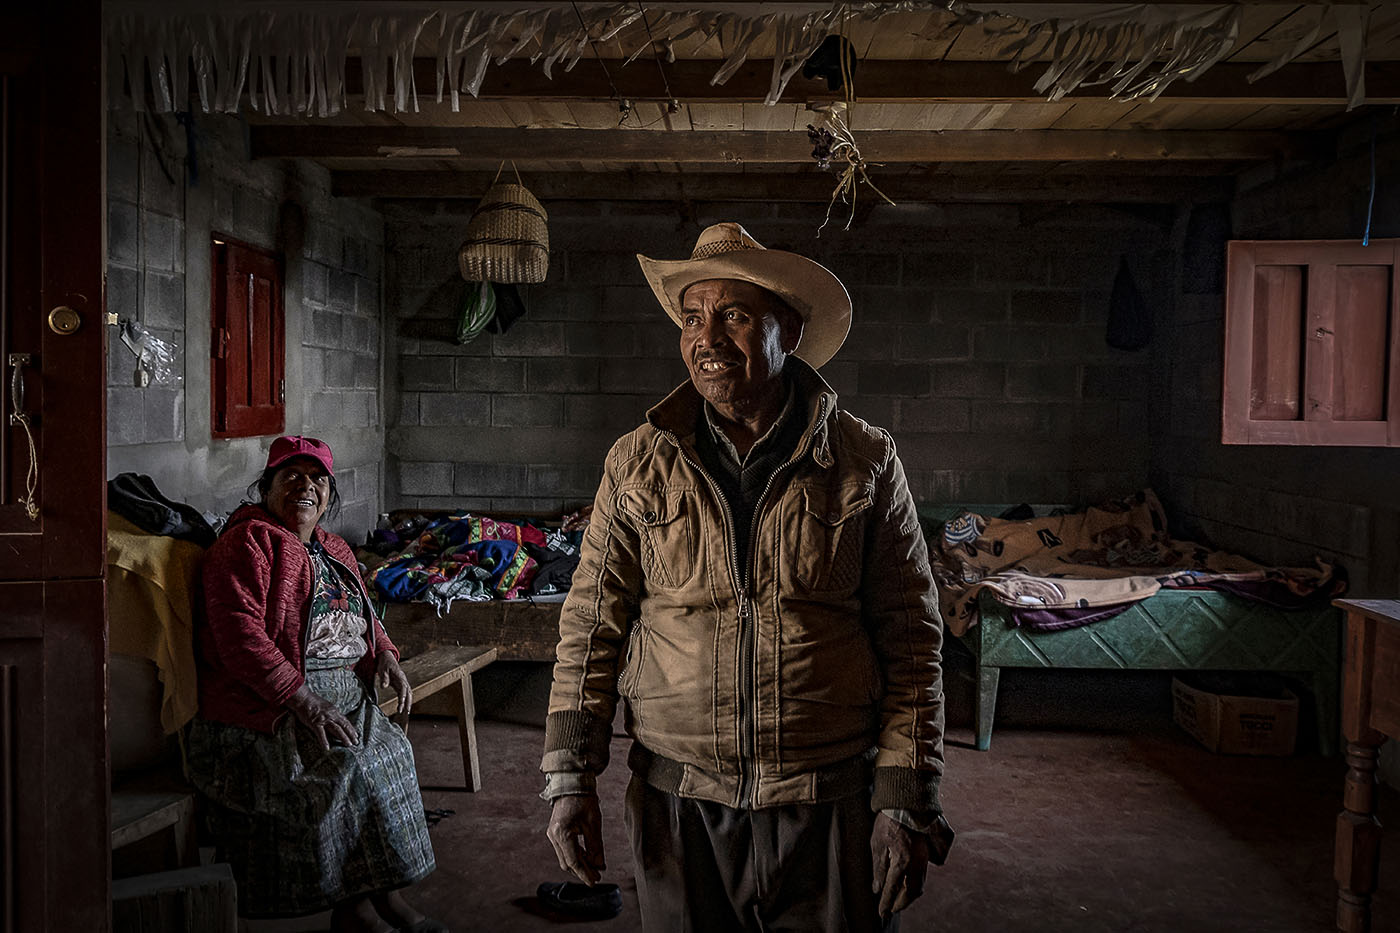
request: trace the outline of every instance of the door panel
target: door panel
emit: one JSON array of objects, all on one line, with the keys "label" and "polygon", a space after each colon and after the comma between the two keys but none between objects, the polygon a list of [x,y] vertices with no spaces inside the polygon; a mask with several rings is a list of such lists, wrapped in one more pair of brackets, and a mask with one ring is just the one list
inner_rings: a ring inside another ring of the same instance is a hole
[{"label": "door panel", "polygon": [[[105,512],[105,331],[102,290],[105,258],[104,111],[100,5],[92,0],[51,0],[42,4],[8,4],[0,16],[0,366],[0,670],[0,931],[107,931],[110,927],[110,799],[106,731]],[[26,422],[13,421],[11,354],[25,354],[29,362],[21,371]],[[49,313],[62,306],[77,312],[81,325],[68,335],[48,326]],[[31,461],[35,468],[35,515],[26,506]]]}]

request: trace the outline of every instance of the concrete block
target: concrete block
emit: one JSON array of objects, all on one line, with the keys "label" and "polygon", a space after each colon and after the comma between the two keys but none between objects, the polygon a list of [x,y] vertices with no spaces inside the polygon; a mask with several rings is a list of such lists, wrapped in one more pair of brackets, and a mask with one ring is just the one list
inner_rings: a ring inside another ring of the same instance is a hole
[{"label": "concrete block", "polygon": [[942,250],[935,252],[905,252],[902,257],[902,270],[900,283],[904,286],[935,286],[939,288],[966,286],[971,286],[974,282],[976,262],[976,254],[951,252]]},{"label": "concrete block", "polygon": [[[1120,432],[1119,407],[1117,403],[1110,401],[1098,401],[1096,402],[1080,402],[1074,409],[1076,417],[1075,424],[1077,432],[1084,435],[1099,436],[1118,435]],[[1146,437],[1148,424],[1145,421],[1127,433],[1138,436]]]},{"label": "concrete block", "polygon": [[112,331],[107,350],[107,385],[113,387],[130,387],[133,383],[133,377],[132,372],[137,362],[136,358],[117,337],[115,331]]},{"label": "concrete block", "polygon": [[561,498],[591,498],[596,492],[602,476],[602,463],[590,464],[578,464],[531,466],[528,471],[528,491],[534,496]]},{"label": "concrete block", "polygon": [[184,329],[186,325],[185,284],[184,276],[148,271],[145,275],[142,320],[147,326],[161,328]]},{"label": "concrete block", "polygon": [[567,353],[576,356],[605,357],[630,357],[636,354],[634,329],[599,323],[563,323]]},{"label": "concrete block", "polygon": [[398,420],[390,425],[415,426],[419,424],[419,393],[406,391],[401,393],[398,414]]},{"label": "concrete block", "polygon": [[234,235],[242,239],[264,247],[271,247],[277,239],[278,204],[259,192],[243,187],[234,189],[233,205],[234,209]]},{"label": "concrete block", "polygon": [[1010,298],[1010,321],[1038,324],[1070,324],[1079,323],[1082,311],[1082,296],[1079,290],[1019,289],[1012,292]]},{"label": "concrete block", "polygon": [[109,128],[107,144],[107,195],[109,199],[117,199],[133,203],[137,200],[138,180],[138,152],[136,142],[132,139],[115,133],[109,121]]},{"label": "concrete block", "polygon": [[325,350],[324,355],[324,369],[323,378],[325,387],[341,389],[346,388],[353,388],[355,382],[354,369],[355,355],[343,350]]},{"label": "concrete block", "polygon": [[491,424],[491,397],[487,395],[452,392],[425,392],[420,395],[419,406],[419,423],[424,426],[485,426]]},{"label": "concrete block", "polygon": [[[141,182],[142,207],[172,216],[179,216],[183,211],[184,182],[186,175],[186,167],[182,156],[173,152],[167,140],[151,136],[147,141],[152,144],[141,161]],[[168,170],[171,176],[164,174]]]},{"label": "concrete block", "polygon": [[858,393],[862,396],[885,395],[915,398],[928,396],[930,388],[930,375],[928,365],[919,363],[862,362],[859,367]]},{"label": "concrete block", "polygon": [[305,427],[319,432],[337,429],[342,425],[344,418],[344,406],[342,396],[339,392],[326,391],[324,392],[313,392],[305,396],[306,400],[305,413]]},{"label": "concrete block", "polygon": [[622,250],[606,252],[574,250],[568,252],[567,269],[565,280],[569,285],[601,285],[606,286],[631,284],[637,280],[639,274],[635,254]]},{"label": "concrete block", "polygon": [[420,356],[412,358],[402,358],[399,363],[400,382],[403,389],[425,389],[448,390],[454,388],[454,369],[455,361],[452,357]]},{"label": "concrete block", "polygon": [[318,262],[308,260],[303,262],[303,280],[302,299],[305,304],[324,305],[328,302],[328,283],[329,271],[326,266]]},{"label": "concrete block", "polygon": [[1005,365],[997,363],[947,361],[930,364],[931,394],[941,397],[986,398],[1003,397],[1005,384]]},{"label": "concrete block", "polygon": [[893,431],[898,422],[898,410],[901,400],[890,396],[866,396],[849,395],[840,400],[840,406],[853,415],[860,418],[869,424]]},{"label": "concrete block", "polygon": [[373,391],[354,391],[343,393],[344,415],[344,426],[352,428],[360,428],[372,426],[378,423],[378,393]]},{"label": "concrete block", "polygon": [[658,308],[658,315],[653,322],[639,322],[629,328],[633,334],[635,354],[641,358],[666,360],[679,358],[679,328]]},{"label": "concrete block", "polygon": [[1030,360],[1046,359],[1049,336],[1045,329],[1019,325],[983,325],[972,328],[973,359],[984,362]]},{"label": "concrete block", "polygon": [[889,360],[893,356],[897,339],[889,326],[874,322],[861,322],[857,320],[853,324],[850,332],[839,353],[840,358],[846,361],[857,362],[872,360]]},{"label": "concrete block", "polygon": [[491,398],[492,413],[491,424],[497,427],[555,427],[560,425],[562,418],[561,395],[496,395]]},{"label": "concrete block", "polygon": [[[524,362],[523,383],[514,387],[515,391],[570,393],[575,392],[597,392],[599,388],[599,377],[600,363],[597,359],[563,357],[559,358],[536,358]],[[620,366],[629,369],[634,365],[630,361]],[[502,387],[500,391],[511,391],[510,387]]]},{"label": "concrete block", "polygon": [[318,390],[326,386],[326,370],[325,357],[327,353],[333,353],[337,351],[325,351],[318,348],[303,348],[302,355],[302,386],[304,392]]},{"label": "concrete block", "polygon": [[1008,318],[1009,292],[998,289],[951,289],[936,291],[932,297],[934,308],[933,319],[941,323],[962,323],[975,324],[1004,321]]},{"label": "concrete block", "polygon": [[184,399],[182,390],[151,385],[142,392],[144,429],[142,438],[146,444],[184,440]]},{"label": "concrete block", "polygon": [[1011,363],[1006,366],[1006,397],[1013,399],[1045,400],[1050,399],[1074,399],[1079,397],[1079,367],[1071,362],[1051,363]]},{"label": "concrete block", "polygon": [[377,389],[380,384],[380,366],[378,356],[364,354],[355,354],[353,366],[354,374],[354,387],[359,388],[366,388]]},{"label": "concrete block", "polygon": [[362,353],[368,353],[377,349],[371,340],[371,334],[372,322],[367,318],[353,314],[348,314],[344,316],[343,345],[346,349]]},{"label": "concrete block", "polygon": [[971,331],[966,325],[899,325],[892,337],[897,360],[928,361],[943,359],[965,359],[971,356]]},{"label": "concrete block", "polygon": [[[137,270],[123,266],[109,264],[107,270],[107,283],[106,310],[117,314],[124,320],[139,320],[141,311],[139,294],[140,290],[140,274]],[[112,330],[111,335],[113,345],[119,343],[116,332]]]},{"label": "concrete block", "polygon": [[455,388],[460,391],[479,392],[522,392],[526,386],[526,362],[518,359],[511,360],[486,357],[482,358],[462,358],[455,360]]},{"label": "concrete block", "polygon": [[356,292],[355,309],[357,313],[372,319],[378,319],[381,314],[381,292],[378,278],[366,278],[356,277]]},{"label": "concrete block", "polygon": [[337,493],[342,501],[342,504],[359,498],[356,491],[357,472],[355,468],[342,466],[337,462],[334,476]]},{"label": "concrete block", "polygon": [[1152,372],[1145,366],[1103,364],[1088,364],[1083,367],[1083,398],[1088,399],[1145,399],[1148,394]]},{"label": "concrete block", "polygon": [[312,222],[313,218],[308,218],[304,249],[307,257],[319,263],[336,268],[342,268],[344,257],[344,239],[341,232],[326,222]]},{"label": "concrete block", "polygon": [[[554,357],[567,355],[563,324],[554,322],[535,322],[526,318],[516,323],[506,334],[489,336],[489,344],[484,343],[496,356]],[[477,340],[484,341],[485,337]]]},{"label": "concrete block", "polygon": [[343,315],[328,309],[313,308],[311,312],[311,326],[303,332],[303,341],[305,345],[337,349],[344,345],[344,320]]},{"label": "concrete block", "polygon": [[903,324],[923,324],[933,320],[934,297],[928,290],[880,286],[869,286],[856,289],[852,295],[854,320],[862,323]]},{"label": "concrete block", "polygon": [[210,221],[211,231],[232,235],[234,228],[234,186],[221,179],[214,181]]},{"label": "concrete block", "polygon": [[[1028,402],[1008,402],[985,400],[974,400],[971,404],[971,419],[980,434],[1015,435],[1041,435],[1050,433],[1052,405]],[[1073,416],[1071,412],[1064,420],[1067,426],[1073,422]]]},{"label": "concrete block", "polygon": [[453,494],[464,496],[490,496],[494,495],[517,496],[526,494],[528,478],[528,468],[522,464],[494,463],[471,463],[457,462],[454,467]]},{"label": "concrete block", "polygon": [[1078,505],[1081,501],[1075,492],[1075,475],[1064,472],[1041,470],[1010,470],[1005,475],[1005,480],[1010,496],[1010,501],[1038,504]]},{"label": "concrete block", "polygon": [[107,437],[109,446],[129,445],[143,443],[145,439],[143,390],[129,387],[109,387],[107,391]]},{"label": "concrete block", "polygon": [[[602,320],[646,322],[669,321],[651,289],[644,285],[617,285],[602,288],[600,305],[595,317]],[[574,290],[579,294],[581,311],[587,311],[587,297],[594,292]],[[588,319],[590,315],[580,314],[581,318]]]},{"label": "concrete block", "polygon": [[377,517],[376,512],[376,503],[367,499],[343,504],[332,525],[332,530],[343,537],[353,545],[365,541],[370,530],[374,528]]},{"label": "concrete block", "polygon": [[451,495],[453,490],[453,464],[442,462],[402,462],[398,463],[398,478],[400,492],[405,495],[426,496],[440,496]]},{"label": "concrete block", "polygon": [[359,276],[369,276],[369,262],[370,246],[367,241],[357,236],[347,235],[344,242],[344,270]]},{"label": "concrete block", "polygon": [[108,251],[107,256],[109,263],[118,263],[134,267],[139,262],[139,210],[134,204],[109,198],[108,203]]},{"label": "concrete block", "polygon": [[329,288],[328,303],[330,307],[343,311],[351,311],[355,310],[357,279],[353,274],[336,268],[331,268],[329,274]]},{"label": "concrete block", "polygon": [[564,409],[565,425],[571,428],[588,428],[619,436],[643,423],[646,411],[660,399],[650,395],[599,395],[570,395],[564,397]]},{"label": "concrete block", "polygon": [[918,400],[906,399],[897,400],[895,428],[899,433],[919,432],[964,433],[970,430],[970,408],[967,400],[931,398]]},{"label": "concrete block", "polygon": [[[838,358],[821,367],[821,375],[837,393],[840,404],[844,405],[848,400],[856,395],[860,368],[863,364],[850,360],[842,360]],[[688,374],[681,366],[682,379],[677,379],[677,385],[684,379],[688,379]]]},{"label": "concrete block", "polygon": [[601,362],[600,387],[602,392],[631,393],[654,393],[658,401],[688,379],[689,375],[682,359],[677,354],[670,358],[629,360],[605,360]]},{"label": "concrete block", "polygon": [[151,270],[184,272],[184,224],[177,218],[147,211],[143,213],[141,219],[146,267]]}]

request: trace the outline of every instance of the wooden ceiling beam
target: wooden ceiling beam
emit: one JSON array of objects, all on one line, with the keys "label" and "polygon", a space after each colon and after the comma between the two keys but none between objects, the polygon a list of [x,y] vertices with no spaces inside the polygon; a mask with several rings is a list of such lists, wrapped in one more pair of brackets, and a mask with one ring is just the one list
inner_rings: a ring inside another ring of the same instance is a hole
[{"label": "wooden ceiling beam", "polygon": [[[872,179],[879,189],[898,203],[1020,203],[1024,202],[1083,203],[1184,203],[1225,200],[1233,193],[1234,179],[1218,177],[1062,175],[1037,177],[918,175],[883,176],[872,169]],[[832,175],[813,170],[796,173],[619,174],[615,173],[530,173],[527,187],[540,200],[715,201],[828,203],[836,183]],[[413,171],[380,170],[332,172],[332,192],[337,196],[396,198],[480,198],[495,180],[494,172]],[[857,192],[858,201],[879,198],[864,185]]]},{"label": "wooden ceiling beam", "polygon": [[[639,58],[628,66],[617,60],[605,61],[606,73],[597,60],[582,60],[568,73],[557,67],[550,79],[539,64],[519,59],[488,67],[479,95],[479,100],[604,101],[614,98],[613,83],[621,96],[634,101],[731,102],[763,101],[771,85],[772,63],[767,60],[748,61],[723,85],[710,84],[720,61],[684,60],[664,64],[665,82],[651,59]],[[1009,71],[1005,62],[987,61],[866,60],[859,62],[854,84],[860,101],[871,103],[1044,102],[1034,86],[1047,64],[1031,62],[1017,74]],[[1193,81],[1173,81],[1160,100],[1200,104],[1346,104],[1347,90],[1342,66],[1336,62],[1295,62],[1251,84],[1247,79],[1260,63],[1218,63]],[[1400,61],[1375,61],[1364,66],[1368,104],[1400,104]],[[804,78],[799,74],[790,81],[781,99],[799,103],[842,99],[842,94],[828,90],[823,80]],[[423,98],[434,98],[437,86],[437,61],[429,57],[414,59],[415,84]],[[1109,99],[1112,84],[1078,87],[1066,101],[1101,101]],[[364,93],[359,59],[347,60],[346,87],[352,97]]]},{"label": "wooden ceiling beam", "polygon": [[[365,159],[422,158],[570,162],[594,165],[660,162],[687,164],[720,162],[810,164],[812,145],[804,131],[685,131],[462,128],[407,126],[262,125],[250,127],[253,157]],[[868,131],[857,134],[863,156],[872,163],[1254,160],[1312,152],[1312,137],[1264,131],[985,130],[948,132],[916,131]]]}]

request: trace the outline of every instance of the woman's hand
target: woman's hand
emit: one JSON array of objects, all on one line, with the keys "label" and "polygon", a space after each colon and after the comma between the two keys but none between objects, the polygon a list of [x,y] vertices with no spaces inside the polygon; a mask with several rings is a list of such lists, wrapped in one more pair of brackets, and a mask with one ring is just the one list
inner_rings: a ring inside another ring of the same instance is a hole
[{"label": "woman's hand", "polygon": [[375,681],[380,688],[392,686],[398,697],[397,715],[408,715],[412,702],[412,691],[408,679],[401,669],[396,656],[390,650],[378,653]]},{"label": "woman's hand", "polygon": [[287,706],[299,722],[314,734],[323,750],[329,750],[332,741],[348,746],[358,745],[358,740],[353,726],[335,705],[312,691],[307,685],[303,684],[287,702]]}]

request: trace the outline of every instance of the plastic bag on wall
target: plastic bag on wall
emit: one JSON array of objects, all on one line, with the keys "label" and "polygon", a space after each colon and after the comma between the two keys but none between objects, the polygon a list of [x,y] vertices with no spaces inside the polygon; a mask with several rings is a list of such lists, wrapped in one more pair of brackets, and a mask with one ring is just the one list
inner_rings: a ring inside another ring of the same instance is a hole
[{"label": "plastic bag on wall", "polygon": [[496,313],[496,298],[492,283],[484,281],[478,283],[469,281],[464,287],[459,307],[456,335],[456,343],[465,344],[479,336]]},{"label": "plastic bag on wall", "polygon": [[158,337],[135,321],[124,320],[120,322],[121,341],[137,356],[137,368],[135,372],[135,382],[139,388],[151,383],[167,387],[179,387],[183,381],[183,375],[179,366],[178,344]]}]

